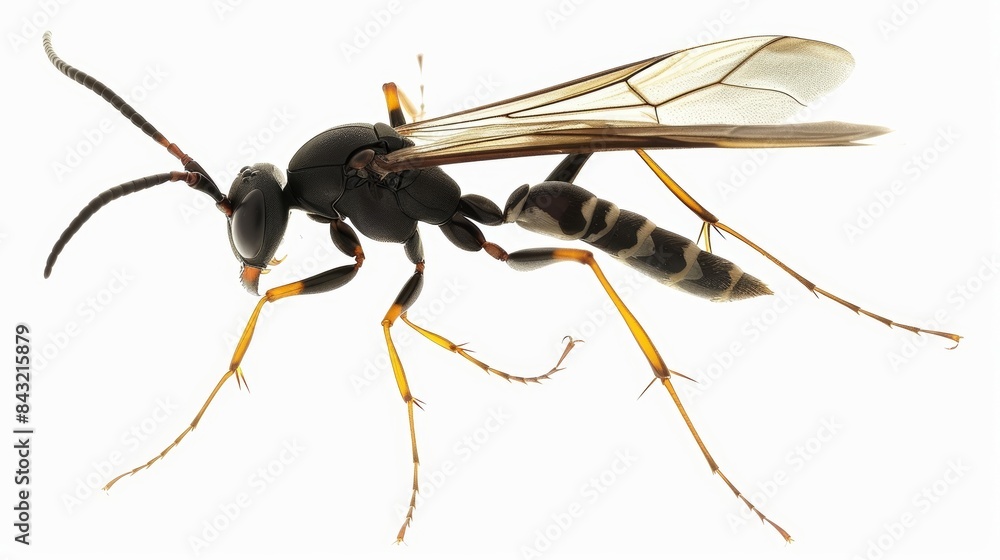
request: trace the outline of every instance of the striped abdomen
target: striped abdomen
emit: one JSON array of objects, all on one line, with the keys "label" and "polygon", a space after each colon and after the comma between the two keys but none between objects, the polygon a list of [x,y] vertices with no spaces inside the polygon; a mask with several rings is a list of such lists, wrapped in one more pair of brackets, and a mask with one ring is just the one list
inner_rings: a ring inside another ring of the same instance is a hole
[{"label": "striped abdomen", "polygon": [[512,194],[505,209],[505,222],[515,222],[529,230],[562,239],[578,239],[606,252],[661,283],[713,301],[731,301],[773,293],[761,281],[743,271],[736,265],[725,259],[701,250],[690,240],[658,227],[648,219],[634,212],[619,209],[616,205],[570,183],[548,181],[530,188],[523,186]]}]

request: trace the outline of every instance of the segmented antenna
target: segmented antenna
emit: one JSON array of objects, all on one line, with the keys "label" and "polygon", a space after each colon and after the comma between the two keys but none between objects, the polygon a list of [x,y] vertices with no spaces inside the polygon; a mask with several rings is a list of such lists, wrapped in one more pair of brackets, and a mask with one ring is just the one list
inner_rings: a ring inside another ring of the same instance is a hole
[{"label": "segmented antenna", "polygon": [[71,222],[63,232],[53,247],[47,259],[43,277],[48,278],[59,255],[69,241],[82,226],[92,216],[101,208],[120,197],[168,182],[185,181],[190,187],[202,179],[199,173],[174,171],[145,177],[115,186],[103,192],[89,202]]},{"label": "segmented antenna", "polygon": [[137,127],[181,161],[186,172],[174,171],[145,177],[117,185],[103,192],[91,201],[66,228],[54,246],[47,259],[44,275],[47,279],[58,256],[72,237],[93,214],[112,201],[129,194],[168,182],[184,181],[188,186],[213,198],[218,208],[227,215],[231,215],[232,209],[230,201],[219,189],[202,167],[175,144],[166,139],[158,130],[118,95],[99,80],[65,62],[54,51],[51,41],[51,32],[46,31],[43,35],[43,47],[51,63],[62,73],[100,96],[110,104]]},{"label": "segmented antenna", "polygon": [[65,62],[54,51],[51,41],[52,33],[47,31],[43,35],[43,47],[51,63],[62,73],[100,96],[111,104],[115,109],[119,111],[136,126],[158,143],[166,147],[170,144],[164,136],[122,98],[97,79]]},{"label": "segmented antenna", "polygon": [[168,140],[150,123],[111,89],[97,79],[67,63],[56,54],[51,42],[52,32],[46,31],[43,35],[43,46],[50,61],[60,72],[102,97],[131,122],[155,141],[166,148],[173,155],[179,159],[187,171],[200,173],[208,183],[202,181],[194,188],[209,195],[218,203],[224,202],[225,197],[211,179],[206,171],[196,162],[176,145]]}]

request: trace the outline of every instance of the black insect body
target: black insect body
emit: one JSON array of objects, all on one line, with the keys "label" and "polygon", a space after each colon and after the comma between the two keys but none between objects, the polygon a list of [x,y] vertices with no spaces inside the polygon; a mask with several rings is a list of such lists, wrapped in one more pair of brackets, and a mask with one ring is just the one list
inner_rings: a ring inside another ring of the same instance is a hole
[{"label": "black insect body", "polygon": [[[60,71],[97,93],[181,161],[185,170],[162,173],[115,186],[93,200],[68,226],[49,254],[45,276],[72,235],[100,208],[119,197],[163,183],[181,181],[211,197],[228,218],[230,243],[242,266],[242,283],[256,295],[260,273],[272,265],[291,210],[300,210],[328,227],[334,246],[355,261],[267,291],[258,302],[237,345],[231,363],[188,428],[152,460],[111,480],[105,488],[161,459],[196,427],[220,388],[233,376],[242,385],[241,364],[263,305],[286,297],[331,291],[351,281],[366,259],[356,230],[371,240],[401,244],[415,269],[381,322],[397,385],[407,407],[413,459],[413,484],[409,508],[396,539],[402,540],[416,504],[418,462],[413,398],[389,329],[399,319],[436,344],[509,381],[536,382],[553,375],[575,342],[571,340],[556,366],[542,376],[520,377],[490,367],[450,340],[411,322],[406,314],[422,288],[424,263],[418,224],[437,225],[449,240],[465,251],[482,251],[518,270],[531,270],[565,260],[587,265],[618,310],[653,370],[654,381],[664,385],[709,465],[739,499],[789,541],[791,537],[747,500],[721,471],[701,439],[673,387],[671,372],[648,335],[608,282],[589,250],[554,248],[525,249],[509,253],[487,239],[475,222],[491,227],[514,222],[531,231],[566,240],[581,240],[664,284],[718,302],[771,294],[765,284],[710,251],[710,229],[723,230],[752,247],[814,292],[890,326],[960,340],[957,335],[900,324],[870,312],[819,288],[714,216],[689,195],[646,154],[643,148],[820,146],[848,144],[886,132],[880,127],[835,122],[780,124],[800,106],[839,85],[854,63],[847,52],[829,44],[788,37],[748,37],[671,53],[502,102],[439,118],[406,125],[395,85],[383,86],[392,124],[351,124],[331,128],[309,140],[292,156],[286,172],[271,164],[259,163],[243,168],[224,196],[202,167],[169,141],[106,86],[62,61],[53,50],[48,32],[42,42],[51,61]],[[635,150],[660,180],[704,222],[705,251],[693,241],[660,228],[639,214],[622,209],[572,183],[592,152],[617,149]],[[449,163],[552,153],[568,154],[543,183],[514,190],[503,209],[483,196],[462,193],[458,185],[439,166]]]},{"label": "black insect body", "polygon": [[[622,209],[567,181],[548,181],[531,188],[525,186],[512,193],[503,213],[494,203],[478,195],[461,196],[459,186],[438,167],[392,172],[381,177],[355,166],[369,163],[373,157],[414,145],[383,123],[346,125],[329,129],[307,142],[290,160],[285,196],[253,197],[271,204],[254,206],[254,221],[244,225],[240,219],[247,197],[258,191],[245,188],[258,173],[275,180],[266,189],[277,193],[281,188],[279,172],[267,163],[246,168],[234,186],[229,199],[244,201],[235,205],[232,231],[237,254],[249,265],[263,267],[272,258],[283,233],[287,209],[304,210],[316,218],[335,220],[347,218],[364,237],[385,242],[416,243],[417,222],[440,226],[449,240],[466,251],[481,251],[484,238],[467,219],[493,226],[512,221],[529,230],[563,239],[580,239],[610,254],[659,281],[707,299],[725,301],[772,293],[759,280],[743,273],[737,265],[704,250],[688,239],[657,227],[641,215]],[[255,231],[253,237],[269,241],[261,245],[252,245],[252,252],[240,249],[241,230]],[[257,236],[256,224],[275,224],[273,230]],[[575,158],[570,161],[577,171],[586,159]],[[264,207],[276,207],[273,218],[264,211]],[[565,174],[567,164],[558,169]]]},{"label": "black insect body", "polygon": [[505,210],[505,221],[516,223],[529,230],[565,240],[581,240],[617,258],[626,264],[662,283],[712,301],[733,301],[772,293],[761,281],[743,271],[735,264],[710,252],[702,251],[692,240],[658,227],[645,217],[617,206],[571,183],[556,181],[547,181],[529,189],[526,185],[511,195]]},{"label": "black insect body", "polygon": [[414,144],[400,136],[389,125],[354,124],[332,128],[311,139],[292,157],[288,171],[288,190],[295,208],[331,218],[350,217],[356,228],[366,237],[379,241],[403,243],[415,234],[417,221],[439,226],[448,221],[458,209],[461,194],[458,185],[439,168],[418,169],[380,175],[364,169],[376,155],[383,155]]}]

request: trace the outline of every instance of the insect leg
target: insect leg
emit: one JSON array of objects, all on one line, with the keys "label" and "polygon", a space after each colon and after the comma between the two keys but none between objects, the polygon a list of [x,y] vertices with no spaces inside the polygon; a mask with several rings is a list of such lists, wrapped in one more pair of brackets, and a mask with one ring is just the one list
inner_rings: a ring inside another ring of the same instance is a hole
[{"label": "insect leg", "polygon": [[651,168],[672,193],[690,210],[696,214],[703,222],[699,238],[703,237],[705,241],[706,250],[712,253],[710,237],[710,231],[711,227],[716,225],[720,222],[716,217],[699,203],[656,164],[648,155],[644,150],[639,149],[635,151]]},{"label": "insect leg", "polygon": [[672,384],[670,371],[649,336],[609,283],[590,251],[576,249],[541,248],[516,251],[498,258],[516,270],[528,271],[561,261],[575,262],[589,266],[624,320],[651,367],[657,380],[666,388],[690,432],[710,467],[713,474],[718,474],[732,492],[750,508],[760,519],[775,528],[786,541],[791,541],[791,536],[783,529],[764,515],[742,492],[737,489],[723,473],[703,442]]},{"label": "insect leg", "polygon": [[677,198],[704,221],[702,230],[708,245],[708,232],[710,227],[714,227],[727,233],[738,239],[765,257],[794,278],[817,296],[821,295],[840,304],[858,314],[865,315],[882,323],[889,327],[896,327],[918,334],[922,333],[946,338],[953,341],[956,348],[962,336],[945,332],[923,329],[913,326],[897,322],[864,309],[833,294],[821,288],[792,269],[744,236],[721,222],[694,199],[685,191],[643,150],[635,150],[641,158]]},{"label": "insect leg", "polygon": [[549,378],[555,373],[562,370],[561,364],[579,341],[567,336],[564,341],[568,339],[565,349],[556,364],[547,372],[537,376],[525,377],[513,375],[494,368],[470,355],[471,351],[463,348],[464,344],[456,344],[444,337],[415,324],[408,318],[406,313],[402,313],[400,317],[405,323],[429,340],[443,348],[459,355],[486,372],[500,377],[508,381],[515,381],[523,384],[532,383],[538,383]]},{"label": "insect leg", "polygon": [[[361,247],[349,226],[338,220],[331,224],[331,235],[338,247],[355,257],[355,264],[338,267],[299,281],[272,288],[259,300],[239,340],[228,370],[220,379],[189,426],[162,451],[146,463],[115,477],[102,488],[107,491],[121,478],[132,475],[151,466],[179,444],[184,437],[196,428],[202,417],[220,389],[234,375],[239,383],[246,384],[240,365],[249,346],[262,308],[267,303],[291,296],[320,293],[330,291],[340,287],[353,279],[364,260],[364,254]],[[351,245],[349,239],[353,236],[355,243]]]},{"label": "insect leg", "polygon": [[578,154],[569,154],[559,163],[547,177],[544,181],[559,181],[568,183],[572,183],[575,179],[582,167],[589,159],[594,154],[590,153],[580,153]]},{"label": "insect leg", "polygon": [[396,319],[403,315],[417,298],[422,288],[424,264],[419,238],[416,233],[406,243],[405,248],[407,255],[415,265],[415,272],[402,288],[381,322],[394,375],[402,398],[407,407],[411,444],[413,467],[413,473],[411,497],[406,515],[397,535],[397,543],[403,541],[406,530],[412,521],[416,503],[416,497],[419,490],[418,481],[418,473],[419,461],[414,420],[414,405],[420,407],[421,401],[413,397],[410,391],[404,369],[391,337],[390,330]]},{"label": "insect leg", "polygon": [[[654,372],[655,378],[665,386],[714,474],[718,474],[734,494],[740,499],[765,522],[774,527],[787,541],[791,540],[790,535],[761,512],[724,475],[708,450],[695,428],[670,380],[671,374],[685,376],[669,370],[649,336],[609,283],[590,251],[575,249],[529,249],[508,253],[501,247],[486,240],[477,227],[460,216],[454,216],[447,229],[442,228],[451,240],[461,247],[471,250],[477,245],[491,256],[517,270],[529,271],[561,261],[572,261],[589,266],[621,315]],[[526,185],[512,194],[505,213],[509,216],[521,212],[525,206],[529,189]],[[573,191],[582,190],[568,183],[563,184],[550,183]]]},{"label": "insect leg", "polygon": [[384,97],[386,101],[389,114],[389,123],[393,128],[406,124],[405,116],[401,104],[398,88],[394,82],[390,82],[382,85]]},{"label": "insect leg", "polygon": [[398,88],[394,82],[383,84],[383,91],[386,101],[390,119],[390,126],[397,127],[406,124],[405,114],[409,116],[412,122],[423,120],[425,112],[423,73],[423,54],[417,54],[417,63],[421,78],[419,87],[420,95],[420,102],[419,107],[406,95],[404,91]]},{"label": "insect leg", "polygon": [[[477,195],[463,195],[458,210],[449,221],[440,225],[445,236],[457,246],[465,250],[474,252],[496,246],[487,242],[481,230],[469,218],[491,226],[503,223],[503,214],[492,201]],[[486,372],[497,375],[507,380],[525,383],[532,382],[537,383],[548,378],[560,369],[561,364],[575,344],[581,341],[570,338],[562,355],[555,366],[544,374],[531,377],[515,376],[494,368],[470,355],[470,351],[442,336],[414,324],[403,313],[401,316],[404,322],[428,339],[442,347],[461,356]]]}]

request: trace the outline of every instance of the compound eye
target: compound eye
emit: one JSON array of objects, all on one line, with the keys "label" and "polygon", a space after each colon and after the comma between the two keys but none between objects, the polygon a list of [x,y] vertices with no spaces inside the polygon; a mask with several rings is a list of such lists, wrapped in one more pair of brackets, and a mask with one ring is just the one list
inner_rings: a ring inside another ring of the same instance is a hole
[{"label": "compound eye", "polygon": [[232,220],[233,243],[240,254],[245,260],[251,260],[260,252],[263,245],[265,229],[265,213],[264,194],[258,189],[254,189],[240,201],[233,213]]}]

